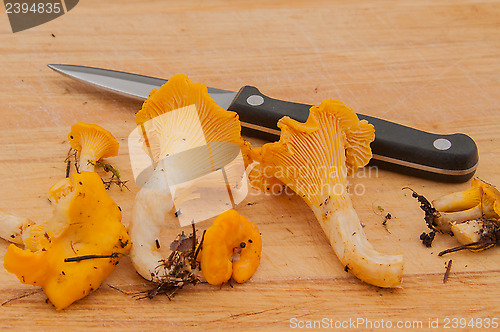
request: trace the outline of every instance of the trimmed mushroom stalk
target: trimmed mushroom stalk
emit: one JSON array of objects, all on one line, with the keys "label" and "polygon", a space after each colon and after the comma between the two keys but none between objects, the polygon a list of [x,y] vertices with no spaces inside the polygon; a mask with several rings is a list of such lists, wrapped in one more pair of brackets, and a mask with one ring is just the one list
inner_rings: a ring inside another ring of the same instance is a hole
[{"label": "trimmed mushroom stalk", "polygon": [[438,231],[444,233],[452,234],[463,245],[443,251],[438,255],[440,255],[466,249],[474,251],[478,251],[490,248],[500,241],[500,192],[492,185],[478,179],[472,179],[470,188],[466,190],[445,195],[433,201],[432,204],[422,196],[413,191],[413,197],[417,198],[421,203],[421,207],[425,212],[425,219],[429,228],[434,232]]},{"label": "trimmed mushroom stalk", "polygon": [[18,244],[23,244],[22,236],[23,232],[35,223],[31,221],[32,220],[7,213],[0,209],[0,237],[6,240]]},{"label": "trimmed mushroom stalk", "polygon": [[347,175],[366,165],[371,157],[370,143],[374,140],[374,127],[365,121],[359,121],[353,110],[337,100],[324,100],[320,106],[312,107],[306,123],[300,123],[287,117],[282,118],[277,125],[282,129],[279,142],[266,144],[260,149],[252,152],[252,157],[261,163],[250,174],[250,181],[262,187],[262,184],[276,182],[271,179],[263,179],[271,174],[296,192],[310,206],[329,240],[335,253],[346,269],[365,282],[381,287],[400,287],[402,282],[403,266],[403,257],[399,255],[387,255],[376,251],[367,239],[347,191]]},{"label": "trimmed mushroom stalk", "polygon": [[472,219],[474,220],[469,220],[462,223],[454,224],[451,226],[451,230],[458,242],[464,245],[480,241],[483,228],[484,224],[483,220]]},{"label": "trimmed mushroom stalk", "polygon": [[462,211],[448,212],[442,212],[437,210],[436,209],[437,213],[434,220],[434,224],[435,228],[442,232],[446,233],[452,231],[452,227],[454,224],[482,217],[483,211],[480,205],[467,209]]},{"label": "trimmed mushroom stalk", "polygon": [[418,199],[421,204],[421,208],[425,213],[425,219],[429,227],[434,230],[446,233],[450,232],[453,225],[470,220],[484,218],[499,218],[500,214],[500,192],[493,186],[483,181],[473,178],[470,189],[445,195],[435,200],[430,203],[424,196],[420,195],[410,188],[406,187],[402,189],[408,189],[413,192],[412,196]]},{"label": "trimmed mushroom stalk", "polygon": [[94,171],[96,163],[101,159],[118,155],[118,143],[114,136],[108,131],[98,125],[79,122],[71,126],[71,131],[68,135],[70,146],[79,152],[79,171]]},{"label": "trimmed mushroom stalk", "polygon": [[[226,142],[236,144],[241,150],[245,165],[249,164],[248,152],[250,148],[248,143],[241,138],[241,128],[237,113],[220,108],[209,95],[206,87],[198,83],[193,83],[184,75],[175,75],[159,89],[152,90],[148,98],[136,116],[136,120],[144,145],[144,149],[151,159],[155,170],[135,198],[133,216],[128,230],[133,243],[131,251],[132,262],[138,273],[146,279],[160,282],[171,272],[161,264],[166,261],[159,239],[162,231],[167,231],[178,223],[173,207],[177,192],[170,192],[172,165],[168,162],[177,155],[216,142]],[[197,155],[192,155],[188,164],[176,166],[177,174],[183,175],[183,170],[190,172],[197,167]],[[178,233],[171,233],[170,242]],[[212,151],[208,148],[210,156]]]},{"label": "trimmed mushroom stalk", "polygon": [[488,249],[500,243],[500,221],[497,219],[482,219],[478,220],[472,220],[462,223],[452,225],[452,231],[457,239],[463,245],[442,251],[437,255],[441,256],[445,254],[467,249],[474,251],[480,251]]}]

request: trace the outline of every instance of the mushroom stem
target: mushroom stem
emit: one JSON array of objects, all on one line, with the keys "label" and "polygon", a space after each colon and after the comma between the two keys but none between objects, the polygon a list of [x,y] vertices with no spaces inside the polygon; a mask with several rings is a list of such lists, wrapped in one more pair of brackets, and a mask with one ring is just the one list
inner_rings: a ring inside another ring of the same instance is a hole
[{"label": "mushroom stem", "polygon": [[157,269],[163,258],[156,243],[161,232],[161,228],[165,223],[165,218],[169,218],[168,212],[173,208],[173,203],[172,196],[167,185],[163,169],[155,169],[154,173],[137,195],[134,204],[132,220],[129,229],[129,235],[133,244],[131,250],[132,263],[139,274],[146,279],[151,281],[155,281],[165,277],[168,272],[165,268]]},{"label": "mushroom stem", "polygon": [[[457,224],[452,228],[454,232],[457,231],[456,235],[460,236],[459,242],[464,243],[460,246],[445,250],[439,253],[438,256],[462,250],[468,249],[472,251],[479,251],[488,249],[499,243],[500,243],[500,227],[497,219],[483,219],[479,220],[472,220],[468,222],[470,226],[456,228]],[[479,231],[475,229],[480,228]],[[465,224],[460,224],[460,226],[464,225]]]},{"label": "mushroom stem", "polygon": [[481,206],[481,204],[474,207],[463,211],[451,212],[442,212],[438,211],[439,216],[434,219],[435,224],[436,228],[443,232],[450,232],[453,224],[457,224],[462,223],[468,220],[476,219],[482,217],[483,213]]},{"label": "mushroom stem", "polygon": [[457,241],[463,245],[466,245],[480,241],[481,236],[481,232],[484,226],[483,220],[477,219],[469,220],[465,222],[457,224],[453,224],[451,227],[451,231],[452,231]]},{"label": "mushroom stem", "polygon": [[18,244],[23,244],[22,235],[25,229],[34,224],[31,220],[4,212],[5,211],[0,210],[0,237],[8,241]]},{"label": "mushroom stem", "polygon": [[88,154],[83,155],[82,153],[80,156],[79,170],[80,172],[84,171],[95,172],[95,163],[97,160],[98,159]]},{"label": "mushroom stem", "polygon": [[352,205],[350,198],[344,194],[342,198],[346,202],[345,207],[339,209],[335,203],[339,200],[328,200],[328,202],[318,207],[313,205],[311,207],[324,232],[329,240],[336,255],[345,267],[345,270],[350,272],[363,281],[376,286],[383,287],[400,287],[402,282],[403,268],[403,255],[389,255],[378,252],[373,247],[368,241],[361,225],[357,214]]}]

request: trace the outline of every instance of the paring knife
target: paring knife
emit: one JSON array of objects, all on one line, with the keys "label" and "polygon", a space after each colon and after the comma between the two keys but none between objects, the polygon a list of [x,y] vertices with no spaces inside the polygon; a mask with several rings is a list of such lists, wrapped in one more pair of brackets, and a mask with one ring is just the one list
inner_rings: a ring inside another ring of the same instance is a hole
[{"label": "paring knife", "polygon": [[[385,120],[357,113],[359,119],[364,119],[375,126],[375,140],[371,145],[373,157],[369,164],[394,171],[443,182],[464,182],[468,180],[474,175],[478,162],[478,151],[475,142],[468,136],[464,134],[438,135],[422,131]],[[288,116],[300,122],[306,122],[311,105],[302,104],[274,99],[262,94],[257,88],[250,86],[244,86],[237,92],[229,91],[208,87],[209,94],[222,108],[237,112],[241,122],[243,134],[273,141],[279,139],[280,130],[277,126],[278,120],[284,116]],[[123,95],[137,99],[145,100],[152,89],[157,88],[164,84],[168,80],[130,73],[105,69],[73,65],[55,64],[48,64],[50,68],[71,78]]]}]

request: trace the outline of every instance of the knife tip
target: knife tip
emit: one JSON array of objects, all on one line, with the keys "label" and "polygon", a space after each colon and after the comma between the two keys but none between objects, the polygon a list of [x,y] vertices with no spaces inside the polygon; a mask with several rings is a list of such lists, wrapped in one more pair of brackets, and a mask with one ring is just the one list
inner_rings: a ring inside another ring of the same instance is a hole
[{"label": "knife tip", "polygon": [[59,64],[47,64],[48,67],[53,70],[58,72],[62,72],[65,68],[65,67],[69,67],[69,65]]},{"label": "knife tip", "polygon": [[47,66],[51,69],[55,71],[59,71],[59,69],[57,65],[55,64],[47,64]]}]

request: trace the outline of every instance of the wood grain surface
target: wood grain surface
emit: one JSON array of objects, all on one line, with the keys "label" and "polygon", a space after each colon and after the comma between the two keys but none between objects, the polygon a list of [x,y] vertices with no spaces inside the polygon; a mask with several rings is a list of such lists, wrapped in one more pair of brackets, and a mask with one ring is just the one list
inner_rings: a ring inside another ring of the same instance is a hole
[{"label": "wood grain surface", "polygon": [[[41,221],[48,219],[53,211],[46,197],[48,187],[64,175],[68,128],[77,121],[99,124],[114,133],[120,142],[120,156],[110,159],[130,181],[130,191],[113,188],[110,193],[123,210],[123,223],[129,225],[136,188],[128,157],[127,136],[135,128],[134,115],[142,103],[98,90],[58,75],[45,66],[52,62],[95,66],[167,78],[177,73],[186,73],[192,81],[234,91],[246,84],[256,85],[267,95],[286,100],[316,104],[327,98],[340,99],[357,111],[436,133],[466,133],[476,141],[481,156],[476,176],[500,186],[499,160],[500,118],[500,2],[467,0],[431,1],[266,1],[262,0],[236,1],[113,1],[83,0],[70,12],[50,22],[19,33],[12,34],[6,13],[0,13],[0,209]],[[438,234],[431,249],[423,246],[418,237],[426,228],[418,203],[401,187],[408,186],[432,199],[453,191],[465,189],[469,184],[444,184],[380,170],[366,169],[349,180],[360,191],[351,197],[370,241],[379,251],[405,254],[405,269],[402,289],[382,289],[364,284],[342,268],[309,208],[295,195],[267,196],[252,192],[237,209],[260,227],[263,238],[263,261],[253,279],[242,285],[218,287],[202,284],[186,287],[171,301],[163,295],[150,300],[137,300],[112,288],[108,284],[130,293],[147,289],[146,282],[137,275],[127,257],[97,291],[60,312],[55,311],[41,291],[0,305],[0,327],[27,330],[82,330],[110,328],[120,330],[195,330],[235,328],[245,330],[285,330],[317,321],[359,330],[390,322],[394,328],[399,321],[418,330],[429,330],[429,321],[453,327],[453,319],[500,319],[500,248],[479,253],[461,252],[438,258],[437,252],[457,244],[453,238]],[[16,277],[1,268],[0,273],[0,303],[33,291],[37,288],[20,284]],[[454,259],[448,282],[442,283],[447,260]],[[386,213],[393,215],[386,228],[382,224]],[[1,241],[0,254],[3,258],[8,243]],[[264,142],[248,138],[257,147]],[[464,328],[479,331],[478,324]],[[359,325],[345,325],[355,320]]]}]

